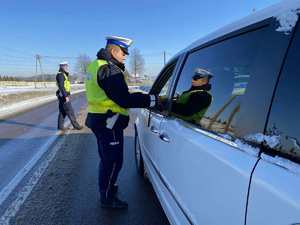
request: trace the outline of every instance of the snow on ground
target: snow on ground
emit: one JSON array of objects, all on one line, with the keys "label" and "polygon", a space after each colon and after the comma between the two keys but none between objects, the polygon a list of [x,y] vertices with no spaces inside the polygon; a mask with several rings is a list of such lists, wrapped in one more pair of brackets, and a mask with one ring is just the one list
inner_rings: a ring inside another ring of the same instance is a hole
[{"label": "snow on ground", "polygon": [[19,93],[28,92],[39,91],[52,90],[56,88],[52,87],[44,88],[39,88],[29,87],[31,86],[27,87],[27,86],[25,87],[0,87],[0,95],[5,95]]},{"label": "snow on ground", "polygon": [[[48,91],[56,91],[57,89],[55,82],[54,84],[48,84],[45,86],[40,86],[36,88],[32,85],[26,86],[0,86],[0,96],[12,94],[15,94],[27,92],[31,92]],[[73,84],[72,87],[72,89],[76,90],[85,88],[84,87],[84,85],[80,84]]]},{"label": "snow on ground", "polygon": [[[58,87],[52,86],[41,88],[35,88],[31,86],[10,86],[8,87],[0,87],[0,119],[3,119],[14,114],[33,108],[51,101],[53,101],[57,98],[55,93]],[[80,84],[76,84],[71,86],[72,94],[81,93],[79,92],[84,92],[84,85]]]}]

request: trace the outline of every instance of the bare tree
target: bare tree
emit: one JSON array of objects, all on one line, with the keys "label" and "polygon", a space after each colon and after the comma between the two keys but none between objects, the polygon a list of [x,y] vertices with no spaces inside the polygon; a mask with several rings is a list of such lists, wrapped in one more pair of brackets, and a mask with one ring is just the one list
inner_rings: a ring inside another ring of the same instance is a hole
[{"label": "bare tree", "polygon": [[128,84],[130,75],[129,72],[126,70],[125,70],[124,75],[125,80]]},{"label": "bare tree", "polygon": [[85,54],[80,54],[77,59],[76,67],[76,71],[80,74],[83,75],[87,73],[87,67],[90,62],[91,62],[91,58]]},{"label": "bare tree", "polygon": [[134,73],[135,80],[137,76],[137,74],[142,75],[144,73],[145,65],[145,61],[142,55],[139,50],[140,49],[135,48],[131,51],[130,60],[130,68],[133,75]]}]

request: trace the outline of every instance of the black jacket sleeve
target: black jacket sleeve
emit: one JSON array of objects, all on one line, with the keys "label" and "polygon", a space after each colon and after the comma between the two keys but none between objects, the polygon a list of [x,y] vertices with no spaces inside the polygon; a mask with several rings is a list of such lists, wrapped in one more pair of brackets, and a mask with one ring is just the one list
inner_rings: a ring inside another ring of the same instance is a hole
[{"label": "black jacket sleeve", "polygon": [[128,87],[125,81],[123,73],[106,65],[99,68],[97,75],[97,80],[99,85],[105,92],[108,97],[120,106],[124,108],[145,108],[150,106],[150,95],[141,93],[129,93]]},{"label": "black jacket sleeve", "polygon": [[56,77],[57,84],[60,92],[64,98],[68,96],[69,95],[66,91],[64,85],[65,78],[63,74],[62,73],[58,73]]},{"label": "black jacket sleeve", "polygon": [[172,112],[173,112],[180,115],[186,116],[190,116],[200,111],[205,108],[209,107],[211,103],[212,99],[211,95],[206,92],[195,92],[197,93],[192,93],[187,103],[183,104],[174,102],[172,105]]}]

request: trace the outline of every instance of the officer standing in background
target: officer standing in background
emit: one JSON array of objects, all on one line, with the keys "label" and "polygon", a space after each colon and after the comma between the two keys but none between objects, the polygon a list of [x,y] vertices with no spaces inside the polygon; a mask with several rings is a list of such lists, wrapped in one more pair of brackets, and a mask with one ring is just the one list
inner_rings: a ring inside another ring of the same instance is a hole
[{"label": "officer standing in background", "polygon": [[56,95],[58,99],[59,103],[58,127],[59,130],[64,130],[64,120],[67,115],[71,122],[71,123],[75,129],[79,130],[83,128],[77,123],[74,111],[71,104],[70,97],[71,87],[68,66],[68,62],[61,62],[59,65],[59,71],[57,75],[56,76],[56,80],[58,88]]},{"label": "officer standing in background", "polygon": [[156,103],[156,97],[151,95],[139,93],[129,93],[127,85],[124,78],[125,64],[126,55],[128,55],[128,47],[132,44],[132,40],[122,37],[112,36],[106,38],[107,42],[105,49],[101,49],[97,54],[97,59],[88,65],[87,72],[88,72],[85,83],[86,85],[86,93],[88,104],[88,113],[86,121],[86,125],[90,128],[95,135],[97,139],[99,156],[101,160],[99,166],[99,187],[101,202],[101,206],[105,208],[128,208],[127,202],[120,200],[117,196],[118,187],[116,182],[123,163],[123,130],[128,126],[129,120],[128,108],[140,108],[153,107]]}]

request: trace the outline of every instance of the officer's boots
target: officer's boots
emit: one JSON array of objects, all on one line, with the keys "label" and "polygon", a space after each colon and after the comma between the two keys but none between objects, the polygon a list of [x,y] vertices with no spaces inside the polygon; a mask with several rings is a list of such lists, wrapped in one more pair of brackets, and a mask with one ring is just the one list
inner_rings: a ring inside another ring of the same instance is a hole
[{"label": "officer's boots", "polygon": [[128,208],[128,203],[125,201],[120,200],[117,196],[118,186],[113,186],[113,187],[109,189],[107,193],[103,192],[100,193],[101,197],[101,207],[104,208],[120,209],[124,209]]},{"label": "officer's boots", "polygon": [[118,192],[118,185],[112,185],[114,186],[110,187],[113,194],[114,195],[116,195]]},{"label": "officer's boots", "polygon": [[83,129],[83,126],[81,126],[77,123],[79,122],[74,122],[73,125],[74,129],[79,130]]}]

